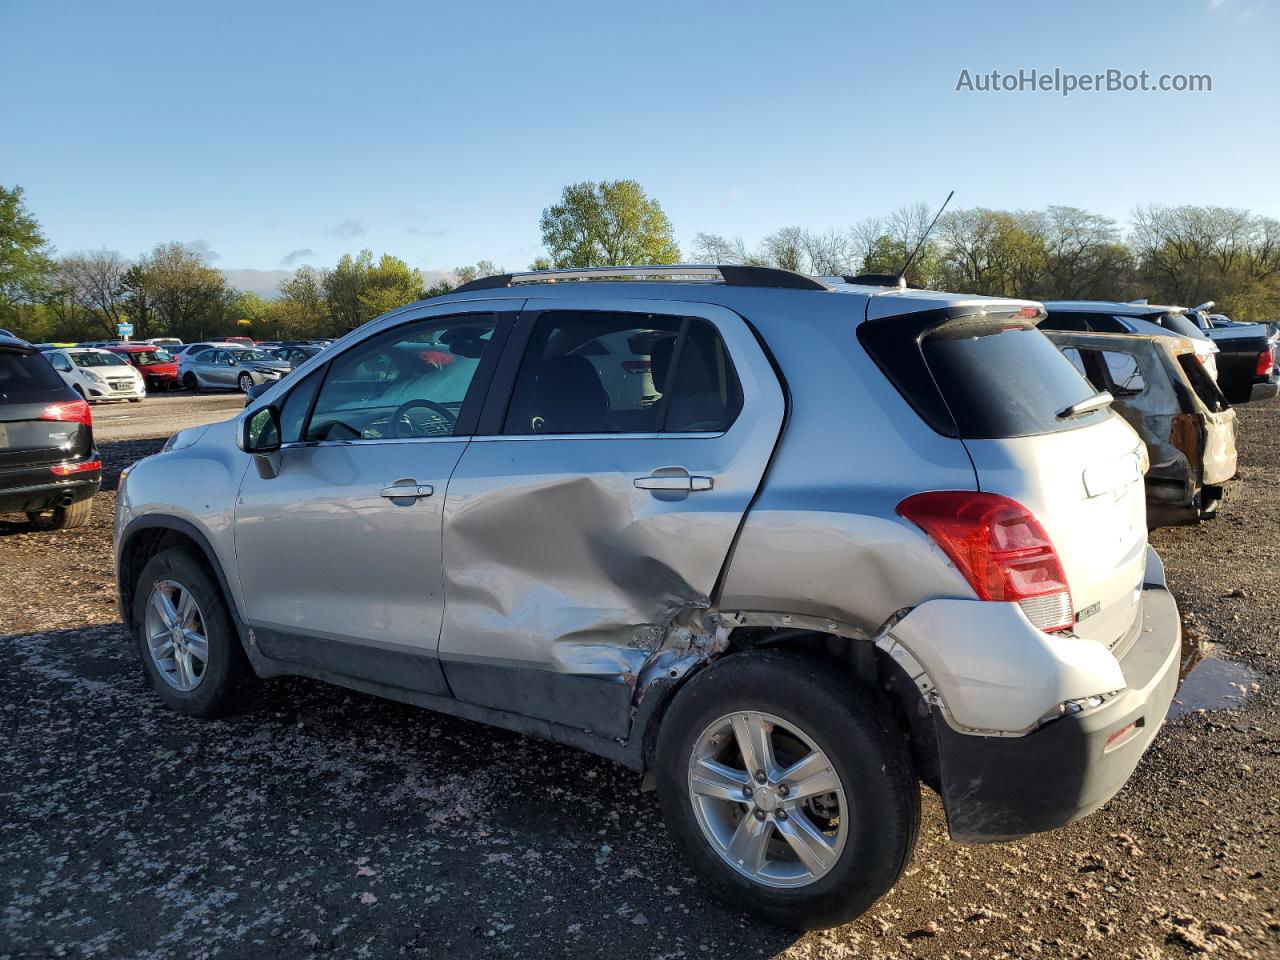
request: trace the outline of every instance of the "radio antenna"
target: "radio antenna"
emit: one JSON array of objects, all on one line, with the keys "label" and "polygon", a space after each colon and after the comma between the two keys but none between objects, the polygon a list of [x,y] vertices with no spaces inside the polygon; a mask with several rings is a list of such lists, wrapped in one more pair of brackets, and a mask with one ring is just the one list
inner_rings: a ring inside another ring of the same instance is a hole
[{"label": "radio antenna", "polygon": [[904,282],[905,275],[909,267],[914,260],[942,214],[945,210],[956,191],[952,190],[949,194],[920,238],[915,248],[906,260],[898,273],[898,278]]}]

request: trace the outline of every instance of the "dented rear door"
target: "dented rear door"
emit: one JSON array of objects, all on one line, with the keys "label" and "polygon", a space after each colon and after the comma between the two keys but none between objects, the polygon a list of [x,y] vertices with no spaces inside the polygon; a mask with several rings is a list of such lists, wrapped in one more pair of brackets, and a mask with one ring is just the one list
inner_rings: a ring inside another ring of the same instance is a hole
[{"label": "dented rear door", "polygon": [[784,395],[769,362],[743,318],[715,305],[627,299],[574,300],[529,300],[501,368],[486,408],[492,434],[471,441],[452,476],[446,497],[443,553],[446,603],[439,653],[450,688],[459,699],[620,739],[628,735],[635,676],[681,613],[708,607],[732,543],[766,470],[784,418]]}]

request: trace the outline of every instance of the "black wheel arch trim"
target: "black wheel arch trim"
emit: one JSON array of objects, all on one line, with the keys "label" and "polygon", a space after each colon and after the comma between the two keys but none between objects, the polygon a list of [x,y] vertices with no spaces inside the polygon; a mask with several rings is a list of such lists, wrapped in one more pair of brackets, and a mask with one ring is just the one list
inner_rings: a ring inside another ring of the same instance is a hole
[{"label": "black wheel arch trim", "polygon": [[130,522],[120,537],[120,546],[117,552],[117,595],[122,621],[128,631],[133,629],[132,616],[133,585],[124,579],[132,572],[131,565],[123,562],[131,542],[143,531],[167,531],[179,534],[193,542],[217,580],[233,623],[244,647],[248,650],[248,628],[217,555],[207,537],[195,524],[180,518],[162,514],[153,514],[139,517]]}]

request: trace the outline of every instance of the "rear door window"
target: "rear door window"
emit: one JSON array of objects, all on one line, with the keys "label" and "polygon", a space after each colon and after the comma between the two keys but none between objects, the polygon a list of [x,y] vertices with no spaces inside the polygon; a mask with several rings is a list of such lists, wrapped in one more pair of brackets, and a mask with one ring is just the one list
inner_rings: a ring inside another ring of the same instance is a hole
[{"label": "rear door window", "polygon": [[742,406],[742,391],[729,354],[715,327],[705,320],[664,315],[586,311],[548,311],[537,319],[514,387],[503,430],[506,435],[554,434],[559,435],[723,432],[733,422]]}]

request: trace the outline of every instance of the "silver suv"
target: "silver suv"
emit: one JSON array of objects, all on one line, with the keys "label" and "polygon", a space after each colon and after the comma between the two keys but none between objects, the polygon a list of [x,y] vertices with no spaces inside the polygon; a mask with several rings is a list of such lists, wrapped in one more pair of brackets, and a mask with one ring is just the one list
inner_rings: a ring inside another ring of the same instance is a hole
[{"label": "silver suv", "polygon": [[1055,828],[1097,809],[1122,787],[1163,721],[1177,683],[1180,620],[1144,525],[1145,450],[1137,436],[1035,327],[1045,311],[1034,303],[877,286],[752,267],[663,266],[495,276],[396,311],[353,332],[253,401],[234,421],[183,431],[121,478],[115,531],[121,608],[157,694],[173,709],[202,718],[227,712],[257,678],[299,674],[584,748],[648,775],[673,836],[712,892],[757,916],[797,928],[833,925],[857,916],[893,885],[911,856],[920,818],[919,782],[939,792],[954,840],[983,843]]}]

